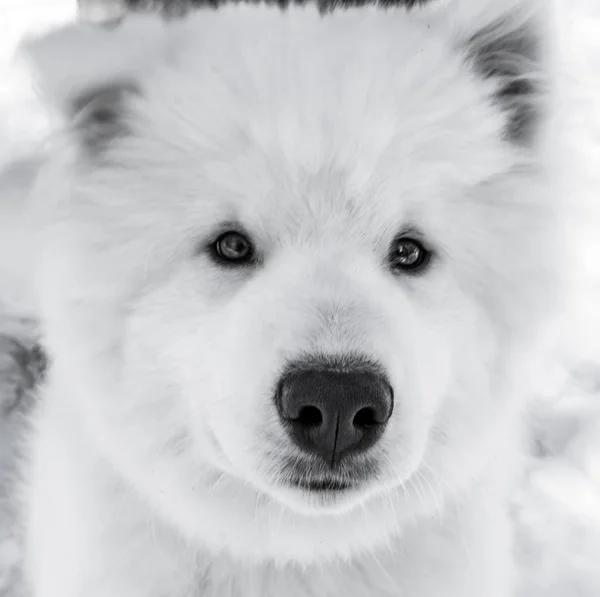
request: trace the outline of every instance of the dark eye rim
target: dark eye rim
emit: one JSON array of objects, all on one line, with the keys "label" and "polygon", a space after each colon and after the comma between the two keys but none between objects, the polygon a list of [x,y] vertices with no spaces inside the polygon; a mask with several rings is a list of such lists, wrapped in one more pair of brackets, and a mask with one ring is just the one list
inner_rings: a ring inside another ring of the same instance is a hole
[{"label": "dark eye rim", "polygon": [[[416,275],[420,274],[430,265],[434,255],[433,251],[420,239],[418,234],[406,232],[396,236],[390,245],[388,253],[388,263],[393,272],[399,274],[412,275]],[[401,242],[409,242],[418,246],[421,252],[421,257],[419,261],[413,265],[407,266],[395,263],[394,254],[394,248]]]},{"label": "dark eye rim", "polygon": [[[256,247],[249,234],[235,225],[228,227],[223,227],[211,240],[208,244],[207,250],[212,260],[216,263],[221,266],[232,268],[240,268],[255,264],[257,262]],[[247,256],[239,259],[231,259],[223,255],[218,245],[229,235],[236,235],[244,239],[248,244],[250,250]]]}]

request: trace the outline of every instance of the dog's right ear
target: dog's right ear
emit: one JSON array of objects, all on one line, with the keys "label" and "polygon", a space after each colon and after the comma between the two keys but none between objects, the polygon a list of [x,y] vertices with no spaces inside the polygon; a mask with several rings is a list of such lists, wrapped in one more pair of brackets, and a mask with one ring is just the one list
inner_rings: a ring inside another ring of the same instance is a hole
[{"label": "dog's right ear", "polygon": [[42,37],[27,40],[20,46],[20,54],[32,68],[35,86],[44,101],[60,113],[69,129],[75,133],[78,141],[88,149],[99,149],[112,139],[127,131],[126,112],[127,102],[131,95],[141,93],[139,81],[164,55],[166,40],[163,21],[155,16],[136,15],[123,20],[116,25],[106,26],[82,23],[65,26]]}]

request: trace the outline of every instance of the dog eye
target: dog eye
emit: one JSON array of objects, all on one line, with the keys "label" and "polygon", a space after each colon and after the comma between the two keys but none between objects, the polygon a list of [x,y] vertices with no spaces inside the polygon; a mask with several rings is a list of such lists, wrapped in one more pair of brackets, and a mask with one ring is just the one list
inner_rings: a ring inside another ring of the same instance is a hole
[{"label": "dog eye", "polygon": [[221,235],[212,245],[212,253],[216,260],[222,263],[233,265],[242,265],[250,263],[254,257],[254,248],[252,242],[244,235],[238,232],[230,231]]},{"label": "dog eye", "polygon": [[413,239],[405,237],[400,237],[395,240],[390,247],[389,258],[389,262],[392,269],[403,272],[416,273],[422,271],[428,264],[432,254],[424,248],[422,244]]}]

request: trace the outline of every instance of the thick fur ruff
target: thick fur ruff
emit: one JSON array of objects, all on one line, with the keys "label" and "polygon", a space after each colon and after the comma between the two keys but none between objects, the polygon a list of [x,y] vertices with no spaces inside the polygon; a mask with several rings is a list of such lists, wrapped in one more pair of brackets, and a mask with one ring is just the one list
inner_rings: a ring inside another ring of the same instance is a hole
[{"label": "thick fur ruff", "polygon": [[[560,254],[559,214],[547,147],[552,129],[550,17],[546,3],[529,0],[455,0],[384,9],[368,7],[321,13],[317,7],[226,6],[165,20],[157,15],[133,15],[114,27],[72,25],[30,43],[25,49],[36,68],[40,90],[65,121],[64,131],[38,181],[31,208],[39,233],[36,285],[51,365],[34,426],[27,492],[27,573],[36,597],[334,597],[508,597],[511,584],[510,534],[505,499],[519,465],[522,417],[532,369],[539,360],[540,328],[552,313],[560,284],[560,264],[547,253]],[[304,458],[277,416],[273,392],[288,364],[308,355],[364,357],[383,369],[394,391],[395,409],[380,440],[365,457],[368,480],[348,492],[312,492],[290,486],[288,470]],[[217,264],[207,248],[226,227],[244,230],[257,248],[257,263],[238,269]],[[400,235],[418,238],[432,258],[418,276],[389,269],[390,244]]]}]

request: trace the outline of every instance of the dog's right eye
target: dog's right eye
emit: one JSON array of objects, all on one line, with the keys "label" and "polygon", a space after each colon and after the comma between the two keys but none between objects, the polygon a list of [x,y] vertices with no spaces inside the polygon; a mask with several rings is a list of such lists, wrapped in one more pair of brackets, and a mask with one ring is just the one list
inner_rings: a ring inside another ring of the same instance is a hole
[{"label": "dog's right eye", "polygon": [[241,233],[233,231],[230,231],[223,234],[215,241],[211,247],[211,252],[214,259],[220,263],[231,265],[245,265],[250,263],[254,260],[255,254],[254,248],[252,243],[246,236]]}]

